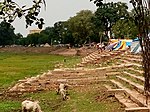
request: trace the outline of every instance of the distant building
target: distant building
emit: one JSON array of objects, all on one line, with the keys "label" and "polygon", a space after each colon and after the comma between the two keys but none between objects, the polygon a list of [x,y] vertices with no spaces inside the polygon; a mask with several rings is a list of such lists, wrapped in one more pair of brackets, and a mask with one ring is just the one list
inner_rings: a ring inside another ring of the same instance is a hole
[{"label": "distant building", "polygon": [[33,29],[29,31],[29,34],[39,33],[43,30],[39,29]]}]

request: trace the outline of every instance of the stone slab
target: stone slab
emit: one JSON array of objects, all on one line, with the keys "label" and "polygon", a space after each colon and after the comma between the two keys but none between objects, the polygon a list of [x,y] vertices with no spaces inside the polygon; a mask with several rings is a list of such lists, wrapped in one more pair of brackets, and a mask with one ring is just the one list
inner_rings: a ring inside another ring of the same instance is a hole
[{"label": "stone slab", "polygon": [[150,112],[148,108],[146,107],[138,107],[134,108],[125,108],[125,112]]}]

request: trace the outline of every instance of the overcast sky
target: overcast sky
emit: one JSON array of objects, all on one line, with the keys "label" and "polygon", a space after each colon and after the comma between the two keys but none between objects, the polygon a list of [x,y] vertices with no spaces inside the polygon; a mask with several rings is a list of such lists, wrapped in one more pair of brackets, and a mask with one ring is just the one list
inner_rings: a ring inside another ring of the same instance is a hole
[{"label": "overcast sky", "polygon": [[[97,7],[89,0],[46,0],[46,4],[47,4],[46,10],[45,11],[43,6],[42,11],[39,17],[43,17],[45,19],[45,23],[44,28],[49,26],[53,26],[54,23],[60,21],[67,20],[71,17],[76,15],[76,13],[82,10],[84,10],[88,9],[94,12],[94,10],[95,12]],[[20,33],[24,36],[28,36],[26,35],[28,34],[30,29],[35,29],[38,27],[34,25],[26,29],[25,26],[25,21],[24,23],[23,19],[17,19],[13,24],[13,25],[15,28],[15,33]],[[17,3],[22,5],[26,4],[30,5],[32,0],[15,0]],[[132,6],[129,2],[129,0],[103,0],[107,2],[111,2],[113,1],[117,2],[119,1],[124,2],[128,4],[130,10],[132,7]]]}]

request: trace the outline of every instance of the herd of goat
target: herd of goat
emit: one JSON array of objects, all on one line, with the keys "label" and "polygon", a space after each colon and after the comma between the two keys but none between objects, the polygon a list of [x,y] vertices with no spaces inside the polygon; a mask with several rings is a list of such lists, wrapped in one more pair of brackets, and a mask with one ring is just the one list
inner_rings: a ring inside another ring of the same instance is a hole
[{"label": "herd of goat", "polygon": [[[22,102],[22,112],[43,112],[41,109],[41,108],[38,101],[34,101],[26,100]],[[67,93],[68,85],[66,84],[60,83],[57,90],[57,94],[60,94],[62,99],[62,100],[66,100],[67,98]]]}]

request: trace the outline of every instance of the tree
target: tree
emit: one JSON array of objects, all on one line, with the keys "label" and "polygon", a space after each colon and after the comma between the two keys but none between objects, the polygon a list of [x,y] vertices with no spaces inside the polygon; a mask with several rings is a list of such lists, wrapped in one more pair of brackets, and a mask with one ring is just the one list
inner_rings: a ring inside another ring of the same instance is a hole
[{"label": "tree", "polygon": [[30,44],[32,45],[30,46],[35,46],[39,44],[39,41],[38,41],[40,37],[40,34],[38,33],[33,33],[35,34],[30,34],[27,36],[27,40],[29,43]]},{"label": "tree", "polygon": [[94,34],[93,33],[93,26],[94,28],[92,21],[91,23],[91,19],[94,15],[93,14],[90,10],[83,10],[79,12],[76,14],[76,16],[70,18],[67,22],[69,31],[71,31],[74,39],[75,43],[79,44],[83,45],[81,44],[87,43],[91,40],[90,37],[90,35]]},{"label": "tree", "polygon": [[58,43],[63,43],[64,38],[65,34],[64,36],[65,32],[66,29],[67,31],[67,29],[65,25],[66,22],[62,21],[59,21],[54,24],[55,33],[57,34],[57,38],[55,38],[55,41]]},{"label": "tree", "polygon": [[39,46],[40,44],[44,44],[49,43],[49,39],[48,35],[44,34],[45,33],[40,33],[39,35],[38,42]]},{"label": "tree", "polygon": [[58,39],[58,34],[55,29],[54,27],[47,27],[40,33],[46,35],[47,35],[48,41],[47,39],[47,43],[51,44],[52,46],[54,39],[55,41],[57,37]]},{"label": "tree", "polygon": [[148,104],[148,98],[150,90],[150,37],[148,35],[150,32],[150,21],[149,17],[150,13],[150,0],[130,0],[130,4],[131,2],[133,6],[135,11],[134,19],[136,24],[138,28],[139,33],[139,37],[140,43],[142,50],[143,63],[144,75],[145,80],[144,85],[144,89],[146,97],[146,104]]},{"label": "tree", "polygon": [[2,21],[0,24],[0,45],[2,45],[2,46],[14,44],[14,40],[16,37],[15,33],[14,32],[14,27],[5,21]]},{"label": "tree", "polygon": [[138,29],[134,22],[135,21],[129,20],[131,19],[125,20],[120,19],[120,20],[117,21],[115,25],[113,25],[112,29],[113,35],[114,33],[115,38],[119,38],[123,37],[124,38],[128,38],[133,39],[137,37],[138,33]]},{"label": "tree", "polygon": [[104,4],[101,2],[104,0],[91,0],[89,1],[94,1],[94,4],[98,7],[99,7]]},{"label": "tree", "polygon": [[106,33],[104,34],[108,36],[108,32],[110,31],[110,35],[112,38],[112,26],[115,25],[118,20],[123,19],[127,19],[129,15],[127,9],[128,9],[128,5],[127,7],[126,3],[122,3],[120,2],[116,3],[110,2],[112,3],[105,3],[99,6],[95,13],[95,18],[94,16],[93,21],[95,25],[98,29],[104,29],[102,30]]},{"label": "tree", "polygon": [[40,14],[41,5],[43,2],[46,8],[46,5],[45,0],[32,0],[33,2],[34,3],[30,6],[32,7],[20,6],[13,0],[2,0],[0,3],[0,19],[2,19],[9,23],[12,23],[18,16],[18,18],[25,17],[26,25],[26,27],[31,26],[33,22],[34,23],[37,25],[38,25],[38,26],[41,30],[44,23],[43,21],[45,20],[42,18],[38,18],[39,12]]},{"label": "tree", "polygon": [[14,44],[19,45],[20,43],[21,38],[23,38],[23,35],[21,33],[17,33],[16,36],[16,38],[14,40]]}]

